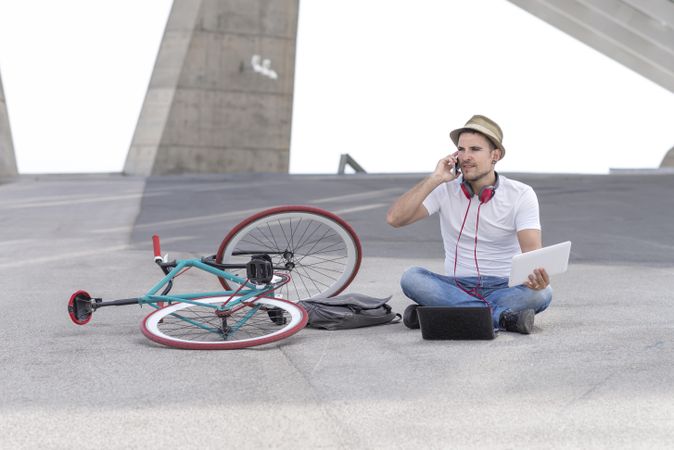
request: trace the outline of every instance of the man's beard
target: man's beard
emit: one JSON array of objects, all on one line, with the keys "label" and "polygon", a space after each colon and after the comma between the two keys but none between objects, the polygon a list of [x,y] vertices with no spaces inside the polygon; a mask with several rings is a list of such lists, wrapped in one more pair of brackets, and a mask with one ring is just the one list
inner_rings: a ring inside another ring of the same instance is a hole
[{"label": "man's beard", "polygon": [[488,169],[482,172],[478,173],[473,176],[467,177],[465,173],[465,171],[463,175],[464,180],[470,182],[475,182],[480,180],[485,177],[489,176],[492,172],[494,168],[488,168]]}]

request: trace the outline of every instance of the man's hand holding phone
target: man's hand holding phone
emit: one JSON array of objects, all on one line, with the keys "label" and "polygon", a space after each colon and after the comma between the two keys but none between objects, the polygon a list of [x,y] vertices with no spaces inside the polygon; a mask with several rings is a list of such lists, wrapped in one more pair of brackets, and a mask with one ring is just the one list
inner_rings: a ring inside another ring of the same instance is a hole
[{"label": "man's hand holding phone", "polygon": [[458,160],[458,152],[456,152],[443,158],[439,161],[433,174],[433,175],[437,176],[442,179],[443,182],[447,182],[452,181],[457,178],[460,173],[459,165]]}]

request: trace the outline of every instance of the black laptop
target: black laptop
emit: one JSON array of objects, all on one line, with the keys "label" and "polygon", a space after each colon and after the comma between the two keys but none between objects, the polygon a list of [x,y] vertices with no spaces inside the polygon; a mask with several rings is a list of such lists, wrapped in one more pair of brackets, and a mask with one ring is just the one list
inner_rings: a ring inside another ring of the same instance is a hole
[{"label": "black laptop", "polygon": [[416,309],[418,315],[422,337],[428,340],[489,340],[495,338],[495,334],[490,309],[486,307],[455,307],[433,306],[421,306]]}]

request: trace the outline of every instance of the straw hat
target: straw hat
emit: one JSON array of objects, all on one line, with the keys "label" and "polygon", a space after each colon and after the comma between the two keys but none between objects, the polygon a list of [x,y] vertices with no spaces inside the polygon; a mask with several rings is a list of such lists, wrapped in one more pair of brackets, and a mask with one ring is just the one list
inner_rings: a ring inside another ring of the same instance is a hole
[{"label": "straw hat", "polygon": [[485,116],[481,115],[474,115],[465,125],[464,127],[456,129],[450,132],[450,137],[454,143],[454,144],[458,146],[459,136],[462,131],[471,130],[479,132],[489,138],[496,147],[502,150],[501,158],[505,157],[505,149],[502,143],[503,133],[498,124]]}]

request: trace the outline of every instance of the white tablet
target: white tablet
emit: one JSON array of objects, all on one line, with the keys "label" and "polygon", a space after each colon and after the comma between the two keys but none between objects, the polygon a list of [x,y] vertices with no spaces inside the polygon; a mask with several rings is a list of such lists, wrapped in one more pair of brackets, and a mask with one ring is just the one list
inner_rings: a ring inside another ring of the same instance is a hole
[{"label": "white tablet", "polygon": [[527,281],[530,274],[537,268],[544,268],[548,275],[552,275],[562,273],[567,271],[571,245],[571,241],[568,241],[553,245],[529,252],[516,255],[512,258],[512,264],[509,282],[509,287],[519,285]]}]

